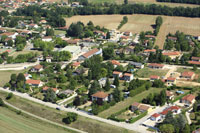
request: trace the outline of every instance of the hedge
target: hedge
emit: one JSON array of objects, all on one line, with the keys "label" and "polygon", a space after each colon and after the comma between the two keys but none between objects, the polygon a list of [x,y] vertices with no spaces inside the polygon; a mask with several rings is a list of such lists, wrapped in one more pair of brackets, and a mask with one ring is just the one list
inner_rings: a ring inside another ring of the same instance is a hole
[{"label": "hedge", "polygon": [[123,122],[127,120],[124,119],[120,119],[115,117],[118,115],[119,115],[127,110],[128,110],[128,108],[124,108],[126,109],[123,109],[113,114],[106,119],[108,119],[113,120],[119,122]]},{"label": "hedge", "polygon": [[129,123],[133,123],[147,115],[147,111],[134,118],[129,119]]},{"label": "hedge", "polygon": [[170,102],[173,103],[179,100],[190,93],[190,91],[180,96],[175,98],[175,99]]}]

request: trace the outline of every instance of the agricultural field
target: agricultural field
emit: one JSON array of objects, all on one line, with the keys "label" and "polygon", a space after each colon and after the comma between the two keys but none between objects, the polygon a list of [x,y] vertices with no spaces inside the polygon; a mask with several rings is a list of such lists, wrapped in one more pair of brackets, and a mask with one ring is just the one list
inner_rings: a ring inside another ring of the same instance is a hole
[{"label": "agricultural field", "polygon": [[30,117],[25,117],[21,115],[17,115],[16,112],[14,112],[6,108],[4,108],[0,107],[0,132],[3,133],[14,133],[12,132],[19,133],[28,133],[26,132],[33,133],[45,133],[54,132],[65,133],[70,131],[68,130],[63,129],[65,128],[60,128],[56,126],[54,126],[50,124]]},{"label": "agricultural field", "polygon": [[[63,119],[66,115],[66,112],[56,110],[33,102],[16,96],[13,97],[13,98],[7,101],[8,102],[13,105],[21,109],[31,113],[33,114],[44,118],[58,123],[66,125],[62,122],[62,117]],[[133,133],[133,131],[127,130],[123,128],[118,127],[101,122],[84,117],[80,116],[79,116],[76,122],[72,123],[69,125],[68,126],[75,128],[91,133],[95,132],[96,133],[108,133],[112,132],[119,133]],[[1,98],[5,98],[7,94],[8,93],[0,92],[0,96]]]},{"label": "agricultural field", "polygon": [[[169,33],[174,33],[179,30],[180,31],[185,33],[186,34],[193,35],[195,36],[200,35],[200,18],[192,18],[180,17],[162,16],[163,18],[163,23],[160,29],[160,31],[156,39],[156,40],[155,44],[159,46],[159,48],[163,48],[166,36]],[[86,24],[90,21],[91,21],[96,25],[110,29],[117,29],[118,26],[124,15],[90,15],[88,16],[75,16],[70,18],[66,18],[66,25],[68,26],[73,22],[81,21],[85,24]],[[153,26],[155,22],[157,15],[143,15],[135,14],[133,15],[126,15],[128,18],[128,22],[119,30],[122,31],[130,31],[133,33],[139,33],[142,31],[154,31]]]},{"label": "agricultural field", "polygon": [[[129,4],[139,3],[140,4],[156,4],[164,6],[164,5],[172,7],[176,7],[180,6],[187,7],[198,7],[198,5],[189,4],[175,3],[160,2],[158,2],[155,0],[128,0]],[[105,2],[110,3],[123,4],[124,2],[124,0],[89,0],[89,2],[94,3],[103,3]]]},{"label": "agricultural field", "polygon": [[155,69],[151,69],[147,67],[146,68],[140,69],[135,73],[135,76],[139,78],[148,78],[152,75],[157,75],[161,77],[161,76],[165,76],[169,70],[170,69],[160,69],[162,70]]},{"label": "agricultural field", "polygon": [[129,107],[132,103],[133,105],[133,102],[141,102],[142,99],[147,97],[150,93],[158,93],[163,89],[161,88],[150,88],[150,89],[139,94],[133,97],[130,97],[126,99],[125,100],[120,102],[106,110],[98,114],[98,116],[105,118],[106,118],[115,113],[121,110],[127,108],[125,107]]}]

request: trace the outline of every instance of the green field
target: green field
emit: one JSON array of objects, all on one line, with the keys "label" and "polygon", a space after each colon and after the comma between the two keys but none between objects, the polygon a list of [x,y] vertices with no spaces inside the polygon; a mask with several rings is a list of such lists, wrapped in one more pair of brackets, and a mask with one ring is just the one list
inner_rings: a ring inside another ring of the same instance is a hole
[{"label": "green field", "polygon": [[120,102],[106,110],[100,113],[99,116],[105,118],[109,117],[110,115],[115,113],[125,108],[130,106],[130,105],[134,103],[132,102],[141,102],[142,99],[147,97],[150,93],[158,93],[163,89],[159,88],[152,88],[139,94],[133,97],[130,97],[126,99],[125,100]]},{"label": "green field", "polygon": [[165,69],[157,70],[159,69],[153,69],[145,67],[146,68],[140,69],[135,73],[136,78],[137,77],[142,78],[148,78],[152,75],[156,75],[162,77],[160,76],[165,76],[168,71],[168,68],[167,70]]},{"label": "green field", "polygon": [[54,30],[54,34],[56,35],[61,34],[66,34],[66,31],[60,30]]},{"label": "green field", "polygon": [[35,119],[31,117],[25,117],[21,115],[18,115],[14,112],[6,108],[0,107],[0,132],[3,133],[55,133],[57,132],[62,133],[71,132],[68,130],[63,129],[65,128],[61,128],[45,122]]},{"label": "green field", "polygon": [[[66,112],[56,110],[33,102],[16,96],[11,99],[6,102],[8,102],[13,105],[21,109],[36,115],[52,121],[65,125],[62,121],[62,117],[63,119],[66,115]],[[123,128],[118,127],[105,123],[87,118],[86,117],[78,116],[78,120],[75,122],[67,126],[69,126],[75,128],[91,133],[109,133],[113,132],[118,133],[131,133],[134,131],[127,130]],[[5,98],[7,94],[3,92],[0,92],[0,97]]]}]

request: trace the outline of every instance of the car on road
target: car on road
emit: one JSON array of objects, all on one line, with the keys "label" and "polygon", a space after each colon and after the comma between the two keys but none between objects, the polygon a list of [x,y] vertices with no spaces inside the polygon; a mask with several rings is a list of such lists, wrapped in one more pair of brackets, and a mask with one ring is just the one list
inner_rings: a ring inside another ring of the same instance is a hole
[{"label": "car on road", "polygon": [[61,110],[60,107],[56,107],[57,110]]}]

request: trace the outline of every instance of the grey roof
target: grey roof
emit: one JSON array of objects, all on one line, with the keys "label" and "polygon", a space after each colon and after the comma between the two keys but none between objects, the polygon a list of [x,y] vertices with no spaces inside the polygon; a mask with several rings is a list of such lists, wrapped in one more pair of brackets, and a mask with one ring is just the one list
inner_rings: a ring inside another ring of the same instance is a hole
[{"label": "grey roof", "polygon": [[133,61],[129,62],[131,65],[140,66],[144,65],[143,64],[138,62],[131,62]]}]

